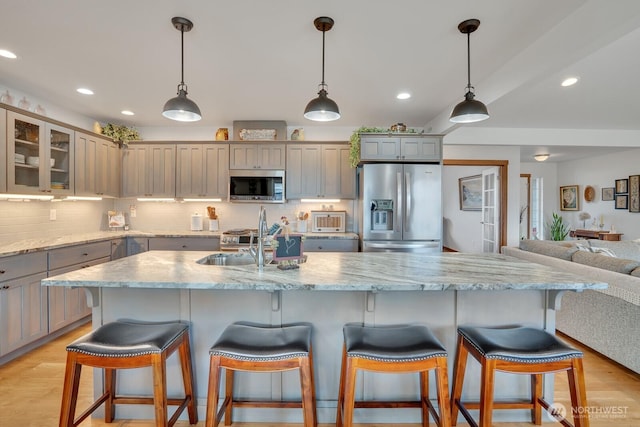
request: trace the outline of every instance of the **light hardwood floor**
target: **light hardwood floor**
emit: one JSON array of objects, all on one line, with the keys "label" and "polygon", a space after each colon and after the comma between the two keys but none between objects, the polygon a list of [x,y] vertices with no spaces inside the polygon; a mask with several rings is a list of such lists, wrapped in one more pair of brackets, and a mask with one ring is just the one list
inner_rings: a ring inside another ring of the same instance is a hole
[{"label": "light hardwood floor", "polygon": [[[88,331],[89,326],[84,326],[20,358],[0,367],[0,427],[53,427],[58,425],[59,407],[63,380],[66,344]],[[577,344],[572,343],[586,352],[584,362],[586,373],[587,395],[590,408],[596,412],[591,418],[591,427],[632,427],[640,426],[640,376]],[[154,427],[153,421],[117,420],[109,425],[100,420],[87,419],[80,425],[84,427]],[[81,384],[81,395],[78,402],[79,412],[91,402],[92,387],[90,369],[84,369]],[[556,401],[568,406],[568,398],[566,374],[557,374],[556,383]],[[262,423],[258,424],[234,423],[233,427],[275,427],[283,424]],[[520,427],[533,425],[528,423],[501,423],[505,427]],[[175,424],[180,427],[189,426],[188,422],[181,421]],[[377,424],[361,424],[362,427],[377,427]],[[204,427],[204,419],[196,425]],[[559,424],[551,422],[544,425],[554,426]],[[296,427],[302,424],[288,424]]]}]

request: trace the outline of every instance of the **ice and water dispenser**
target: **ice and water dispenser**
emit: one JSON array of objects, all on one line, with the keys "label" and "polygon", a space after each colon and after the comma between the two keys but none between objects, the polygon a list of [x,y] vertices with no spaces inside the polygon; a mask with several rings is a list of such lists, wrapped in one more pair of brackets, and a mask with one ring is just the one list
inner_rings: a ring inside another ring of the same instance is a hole
[{"label": "ice and water dispenser", "polygon": [[374,199],[371,203],[371,230],[393,230],[393,200],[389,199]]}]

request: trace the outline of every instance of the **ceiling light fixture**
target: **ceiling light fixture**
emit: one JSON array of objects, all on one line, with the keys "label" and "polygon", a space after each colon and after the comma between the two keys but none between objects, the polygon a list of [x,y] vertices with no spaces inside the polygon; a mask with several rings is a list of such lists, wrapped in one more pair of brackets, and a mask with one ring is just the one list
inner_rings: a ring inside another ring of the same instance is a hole
[{"label": "ceiling light fixture", "polygon": [[576,77],[569,77],[562,81],[561,86],[566,87],[571,86],[577,83],[578,82],[578,78]]},{"label": "ceiling light fixture", "polygon": [[456,123],[471,123],[489,119],[489,114],[486,107],[482,102],[475,100],[474,88],[470,82],[470,34],[478,29],[480,22],[478,19],[469,19],[462,22],[458,25],[458,30],[462,33],[467,35],[467,58],[468,84],[466,88],[465,100],[456,105],[453,110],[450,117],[450,121]]},{"label": "ceiling light fixture", "polygon": [[194,101],[187,99],[187,86],[184,82],[184,32],[190,31],[193,27],[193,23],[188,19],[180,17],[174,17],[171,21],[175,28],[181,32],[181,82],[177,87],[177,96],[166,102],[163,109],[162,115],[167,118],[178,121],[189,122],[200,120],[202,116],[199,108]]},{"label": "ceiling light fixture", "polygon": [[411,96],[411,94],[406,92],[401,92],[395,97],[400,100],[405,100],[410,98]]},{"label": "ceiling light fixture", "polygon": [[536,154],[535,156],[534,154],[534,159],[539,162],[542,162],[548,159],[550,155],[548,154]]},{"label": "ceiling light fixture", "polygon": [[77,91],[78,93],[86,95],[94,95],[94,93],[91,89],[85,88],[78,88]]},{"label": "ceiling light fixture", "polygon": [[131,116],[135,115],[134,112],[133,112],[129,110],[123,110],[122,109],[121,114],[129,116]]},{"label": "ceiling light fixture", "polygon": [[320,85],[320,89],[318,93],[318,97],[310,101],[305,108],[304,117],[314,121],[331,121],[339,119],[341,115],[338,107],[336,103],[328,97],[327,86],[324,79],[325,53],[325,32],[330,30],[334,24],[334,20],[329,17],[319,17],[314,20],[314,25],[318,31],[322,31],[323,35],[322,42],[322,80]]},{"label": "ceiling light fixture", "polygon": [[17,57],[17,55],[12,52],[8,50],[2,49],[0,49],[0,56],[10,59],[16,59]]}]

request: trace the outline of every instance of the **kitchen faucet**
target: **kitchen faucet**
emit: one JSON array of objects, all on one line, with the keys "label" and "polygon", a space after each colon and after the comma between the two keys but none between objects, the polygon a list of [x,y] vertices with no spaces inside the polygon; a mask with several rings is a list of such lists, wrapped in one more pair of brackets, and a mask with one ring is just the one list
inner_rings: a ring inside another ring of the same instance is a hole
[{"label": "kitchen faucet", "polygon": [[265,264],[265,252],[264,248],[265,242],[268,232],[267,226],[266,211],[263,205],[262,207],[261,205],[259,213],[258,228],[258,235],[257,237],[258,241],[257,248],[253,245],[254,235],[252,231],[250,235],[250,239],[249,252],[253,257],[259,269],[263,268]]}]

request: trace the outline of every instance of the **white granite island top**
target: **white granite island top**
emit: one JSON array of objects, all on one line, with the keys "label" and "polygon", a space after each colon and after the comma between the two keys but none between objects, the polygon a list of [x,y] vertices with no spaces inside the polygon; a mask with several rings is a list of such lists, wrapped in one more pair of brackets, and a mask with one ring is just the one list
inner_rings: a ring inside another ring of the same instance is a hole
[{"label": "white granite island top", "polygon": [[101,288],[137,288],[247,290],[381,291],[510,290],[568,290],[605,289],[607,284],[564,272],[556,271],[551,268],[500,254],[443,253],[439,254],[383,253],[309,253],[307,261],[296,270],[278,270],[275,265],[268,265],[260,272],[255,265],[229,266],[201,265],[195,262],[211,253],[194,251],[152,251],[41,280],[43,285]]}]

